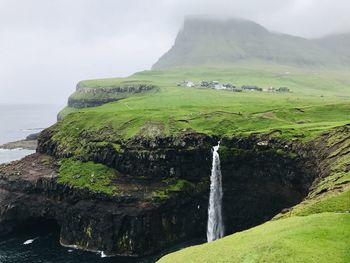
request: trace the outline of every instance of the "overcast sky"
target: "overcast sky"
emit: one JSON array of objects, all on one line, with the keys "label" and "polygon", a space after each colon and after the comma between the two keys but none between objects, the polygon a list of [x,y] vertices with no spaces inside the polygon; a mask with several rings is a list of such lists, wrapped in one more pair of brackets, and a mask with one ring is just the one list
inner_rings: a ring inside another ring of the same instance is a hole
[{"label": "overcast sky", "polygon": [[202,15],[239,17],[254,20],[271,30],[306,37],[315,37],[336,32],[350,31],[350,1],[346,0],[197,0],[0,0],[0,103],[51,103],[64,104],[79,80],[84,79],[119,76],[126,76],[140,70],[148,69],[160,56],[170,48],[183,21],[185,15]]}]

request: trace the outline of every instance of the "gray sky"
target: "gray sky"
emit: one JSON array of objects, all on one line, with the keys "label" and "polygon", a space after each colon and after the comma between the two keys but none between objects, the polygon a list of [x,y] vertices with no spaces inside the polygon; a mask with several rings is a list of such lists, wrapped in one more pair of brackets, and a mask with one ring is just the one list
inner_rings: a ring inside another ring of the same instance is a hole
[{"label": "gray sky", "polygon": [[84,79],[119,76],[126,76],[140,70],[147,69],[165,52],[170,48],[186,15],[205,15],[231,17],[240,17],[254,20],[271,30],[306,37],[315,37],[336,32],[350,31],[350,1],[345,0],[199,0],[0,0],[0,103],[51,103],[64,104],[79,80]]}]

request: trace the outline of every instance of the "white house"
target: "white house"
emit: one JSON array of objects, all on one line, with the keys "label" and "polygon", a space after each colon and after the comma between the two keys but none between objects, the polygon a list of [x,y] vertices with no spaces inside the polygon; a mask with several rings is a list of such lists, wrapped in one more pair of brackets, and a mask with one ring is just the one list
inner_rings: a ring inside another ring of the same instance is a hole
[{"label": "white house", "polygon": [[186,86],[189,87],[193,87],[196,85],[191,81],[187,81]]},{"label": "white house", "polygon": [[214,88],[218,90],[223,90],[227,88],[223,85],[221,84],[220,84],[216,84],[215,83]]}]

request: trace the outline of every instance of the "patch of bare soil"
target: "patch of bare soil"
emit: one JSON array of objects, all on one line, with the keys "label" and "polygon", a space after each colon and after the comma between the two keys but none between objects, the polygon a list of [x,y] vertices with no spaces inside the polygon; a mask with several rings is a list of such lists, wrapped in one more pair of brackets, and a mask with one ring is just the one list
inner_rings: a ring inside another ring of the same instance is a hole
[{"label": "patch of bare soil", "polygon": [[275,113],[271,111],[267,112],[266,112],[262,114],[262,117],[268,119],[272,119],[276,117]]}]

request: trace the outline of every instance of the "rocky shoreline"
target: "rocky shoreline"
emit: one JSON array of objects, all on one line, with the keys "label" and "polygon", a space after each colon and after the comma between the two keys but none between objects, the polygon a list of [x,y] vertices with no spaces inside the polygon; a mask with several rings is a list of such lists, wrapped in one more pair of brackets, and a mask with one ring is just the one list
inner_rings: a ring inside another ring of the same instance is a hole
[{"label": "rocky shoreline", "polygon": [[5,149],[9,150],[20,149],[32,150],[36,150],[37,146],[37,140],[28,140],[24,139],[26,140],[21,140],[0,145],[0,149]]},{"label": "rocky shoreline", "polygon": [[31,134],[26,137],[25,139],[7,143],[2,145],[0,145],[0,149],[4,149],[11,150],[18,149],[33,150],[33,151],[37,149],[38,143],[38,137],[40,133],[34,133],[36,134]]},{"label": "rocky shoreline", "polygon": [[[31,225],[44,220],[54,220],[60,227],[60,242],[65,245],[91,251],[102,251],[107,255],[118,255],[139,256],[152,254],[176,243],[200,236],[201,229],[199,220],[206,215],[205,204],[207,200],[198,195],[176,194],[178,199],[161,200],[151,198],[151,191],[146,197],[143,193],[146,188],[157,188],[157,182],[142,184],[121,179],[118,183],[125,190],[114,196],[110,196],[77,189],[57,183],[57,164],[54,159],[46,155],[35,154],[18,161],[4,165],[0,165],[0,236],[8,235],[27,224]],[[198,209],[199,204],[202,208]]]}]

